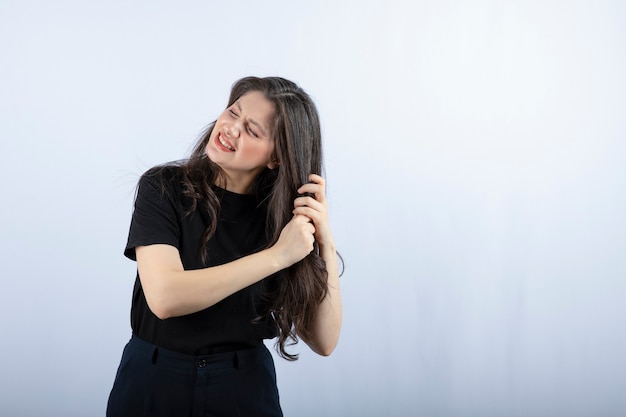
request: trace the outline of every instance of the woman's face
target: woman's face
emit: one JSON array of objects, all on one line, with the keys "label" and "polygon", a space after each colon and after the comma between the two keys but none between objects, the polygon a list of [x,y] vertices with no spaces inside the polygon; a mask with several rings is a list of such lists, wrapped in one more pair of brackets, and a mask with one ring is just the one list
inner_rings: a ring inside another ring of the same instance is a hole
[{"label": "woman's face", "polygon": [[271,135],[271,128],[274,115],[274,105],[264,97],[263,93],[256,91],[251,91],[242,96],[218,117],[206,147],[205,151],[210,160],[220,166],[227,176],[229,188],[233,187],[247,189],[257,175],[266,167],[275,168],[275,164],[271,160],[274,149],[274,141]]}]

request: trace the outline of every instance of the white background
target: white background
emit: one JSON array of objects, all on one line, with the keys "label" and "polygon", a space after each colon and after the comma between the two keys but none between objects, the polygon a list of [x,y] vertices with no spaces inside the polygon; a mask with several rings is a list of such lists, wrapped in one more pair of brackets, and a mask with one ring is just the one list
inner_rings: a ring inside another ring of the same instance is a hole
[{"label": "white background", "polygon": [[626,220],[626,83],[626,7],[619,1],[307,1],[62,1],[2,0],[0,7],[0,234],[0,414],[4,416],[102,417],[123,346],[130,336],[129,311],[135,265],[122,256],[131,214],[134,186],[140,174],[152,165],[185,157],[200,133],[223,109],[232,82],[245,75],[279,75],[295,80],[314,96],[322,116],[330,203],[337,244],[348,265],[341,281],[346,312],[340,346],[330,358],[317,357],[300,344],[301,359],[295,364],[276,359],[282,403],[286,416],[626,416]]}]

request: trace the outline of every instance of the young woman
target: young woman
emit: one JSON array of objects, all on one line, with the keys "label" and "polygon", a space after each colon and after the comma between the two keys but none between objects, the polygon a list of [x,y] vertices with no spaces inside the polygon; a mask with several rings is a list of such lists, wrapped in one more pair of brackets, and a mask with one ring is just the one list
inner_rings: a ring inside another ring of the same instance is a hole
[{"label": "young woman", "polygon": [[227,108],[207,130],[187,160],[150,169],[140,178],[125,256],[137,261],[138,272],[133,293],[131,313],[132,338],[125,348],[108,403],[107,416],[281,416],[274,364],[262,340],[277,337],[278,352],[286,359],[295,360],[298,356],[287,352],[286,345],[302,339],[316,354],[329,355],[337,344],[342,323],[337,256],[328,218],[324,179],[320,175],[322,168],[321,137],[318,114],[310,97],[294,83],[278,77],[247,77],[234,83]]}]

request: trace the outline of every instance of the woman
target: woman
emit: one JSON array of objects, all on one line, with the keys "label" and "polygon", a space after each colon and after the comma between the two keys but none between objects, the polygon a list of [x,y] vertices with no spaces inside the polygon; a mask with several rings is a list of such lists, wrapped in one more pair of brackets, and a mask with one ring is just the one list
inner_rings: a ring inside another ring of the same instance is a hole
[{"label": "woman", "polygon": [[337,256],[328,219],[324,179],[318,175],[322,170],[320,126],[317,111],[310,97],[294,83],[278,77],[247,77],[235,83],[226,109],[205,132],[188,160],[153,168],[140,178],[125,256],[137,261],[138,272],[133,293],[131,320],[133,336],[125,348],[108,404],[107,416],[281,416],[273,361],[262,340],[276,337],[280,355],[294,361],[298,356],[287,352],[285,346],[301,339],[319,355],[329,355],[337,344],[342,320]]}]

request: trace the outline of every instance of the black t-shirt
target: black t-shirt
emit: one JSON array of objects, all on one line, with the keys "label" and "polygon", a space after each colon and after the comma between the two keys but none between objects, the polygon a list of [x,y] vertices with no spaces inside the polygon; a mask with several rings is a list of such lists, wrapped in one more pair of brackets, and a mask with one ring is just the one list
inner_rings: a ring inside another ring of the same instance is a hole
[{"label": "black t-shirt", "polygon": [[[153,244],[169,244],[178,249],[185,271],[223,264],[255,252],[264,247],[267,242],[265,234],[266,209],[256,196],[237,194],[215,187],[221,206],[216,232],[207,244],[207,265],[202,264],[201,249],[202,236],[208,224],[209,215],[200,203],[191,215],[186,214],[192,201],[182,194],[181,167],[172,166],[164,169],[162,173],[165,187],[162,191],[161,180],[150,171],[142,176],[139,183],[125,255],[135,261],[135,247]],[[144,340],[167,349],[194,355],[222,352],[259,345],[263,339],[276,337],[276,326],[270,315],[258,320],[267,308],[262,296],[264,280],[239,291],[207,309],[188,315],[161,320],[152,313],[147,304],[138,274],[133,291],[131,314],[131,326],[134,334]]]}]

